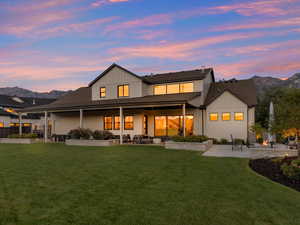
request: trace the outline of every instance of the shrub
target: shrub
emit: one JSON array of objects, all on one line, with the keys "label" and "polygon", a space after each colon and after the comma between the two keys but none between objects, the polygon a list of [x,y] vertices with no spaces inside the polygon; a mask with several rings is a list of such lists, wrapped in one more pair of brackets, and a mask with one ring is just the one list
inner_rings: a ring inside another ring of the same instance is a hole
[{"label": "shrub", "polygon": [[292,160],[290,164],[286,163],[282,164],[281,166],[281,170],[284,175],[292,179],[300,180],[300,159]]},{"label": "shrub", "polygon": [[213,144],[219,144],[218,140],[215,138],[210,138],[208,139],[213,141]]},{"label": "shrub", "polygon": [[107,131],[103,131],[97,130],[93,132],[92,135],[95,140],[106,140],[113,139],[114,135],[111,132]]},{"label": "shrub", "polygon": [[262,137],[258,137],[260,138],[257,138],[257,142],[260,144],[264,143],[263,142],[263,138]]},{"label": "shrub", "polygon": [[239,145],[245,144],[244,140],[243,139],[239,139],[238,138],[234,139],[234,141],[235,144],[241,144]]},{"label": "shrub", "polygon": [[225,144],[229,144],[228,140],[224,138],[222,138],[219,143],[222,144],[227,145]]},{"label": "shrub", "polygon": [[78,128],[79,129],[74,129],[69,132],[68,134],[71,138],[72,139],[90,139],[91,135],[92,135],[92,131],[90,129]]},{"label": "shrub", "polygon": [[203,135],[198,135],[200,136],[193,135],[195,136],[185,136],[187,137],[179,136],[174,136],[170,139],[176,142],[203,142],[208,140],[208,138],[207,137]]},{"label": "shrub", "polygon": [[28,138],[33,139],[38,138],[37,134],[27,133],[29,134],[21,134],[23,135],[16,134],[12,134],[7,137],[9,138]]}]

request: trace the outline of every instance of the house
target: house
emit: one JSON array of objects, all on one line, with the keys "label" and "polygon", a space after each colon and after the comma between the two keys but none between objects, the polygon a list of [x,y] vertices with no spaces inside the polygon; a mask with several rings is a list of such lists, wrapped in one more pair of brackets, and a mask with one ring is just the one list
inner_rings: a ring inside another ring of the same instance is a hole
[{"label": "house", "polygon": [[219,82],[215,81],[213,69],[209,68],[144,76],[140,76],[114,63],[85,87],[80,88],[47,105],[26,108],[20,112],[46,113],[52,125],[52,134],[66,134],[72,129],[80,127],[95,130],[108,130],[115,134],[142,135],[156,136],[191,135],[205,135],[209,137],[230,139],[230,134],[234,137],[246,140],[250,139],[249,127],[255,122],[256,93],[252,80],[234,80]]},{"label": "house", "polygon": [[[9,127],[11,128],[15,127],[19,127],[19,116],[17,110],[23,109],[29,107],[38,106],[48,104],[56,100],[54,99],[34,98],[3,95],[0,95],[0,128],[5,128]],[[43,114],[35,113],[22,114],[22,127],[30,132],[32,130],[43,130],[43,124],[42,120]]]}]

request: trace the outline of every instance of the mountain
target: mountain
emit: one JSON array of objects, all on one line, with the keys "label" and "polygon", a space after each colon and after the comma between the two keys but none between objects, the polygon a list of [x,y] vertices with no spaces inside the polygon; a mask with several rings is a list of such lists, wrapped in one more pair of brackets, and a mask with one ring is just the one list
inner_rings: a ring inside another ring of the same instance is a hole
[{"label": "mountain", "polygon": [[256,76],[252,77],[258,93],[258,95],[262,95],[263,94],[268,90],[272,88],[283,87],[296,88],[300,88],[300,73],[297,73],[285,80],[277,79],[279,78],[269,77],[264,77]]},{"label": "mountain", "polygon": [[36,92],[29,90],[17,87],[3,87],[5,88],[0,88],[0,95],[6,95],[13,96],[26,97],[41,98],[56,99],[65,94],[71,91],[65,91],[53,90],[49,92]]}]

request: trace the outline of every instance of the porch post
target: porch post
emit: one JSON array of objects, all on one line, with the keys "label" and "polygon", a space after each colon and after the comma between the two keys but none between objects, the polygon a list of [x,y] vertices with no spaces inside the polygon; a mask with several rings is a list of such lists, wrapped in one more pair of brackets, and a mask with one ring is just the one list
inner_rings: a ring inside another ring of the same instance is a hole
[{"label": "porch post", "polygon": [[80,120],[79,127],[82,128],[83,128],[83,111],[84,110],[80,109]]},{"label": "porch post", "polygon": [[120,144],[123,144],[123,109],[124,108],[120,107]]},{"label": "porch post", "polygon": [[46,110],[44,113],[44,141],[46,144],[48,137],[48,118],[47,117],[48,115]]},{"label": "porch post", "polygon": [[22,133],[22,115],[23,114],[19,113],[19,134],[21,137]]},{"label": "porch post", "polygon": [[183,104],[183,109],[182,107],[183,115],[183,135],[185,138],[186,134],[186,104]]}]

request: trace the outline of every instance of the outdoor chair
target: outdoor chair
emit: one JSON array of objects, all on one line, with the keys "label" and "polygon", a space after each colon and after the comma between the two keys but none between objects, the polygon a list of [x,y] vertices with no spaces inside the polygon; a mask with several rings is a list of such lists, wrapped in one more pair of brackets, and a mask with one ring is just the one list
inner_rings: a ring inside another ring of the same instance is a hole
[{"label": "outdoor chair", "polygon": [[231,137],[232,147],[232,151],[241,151],[242,153],[243,149],[243,144],[242,143],[238,143],[233,137],[234,136],[230,135]]}]

